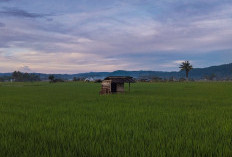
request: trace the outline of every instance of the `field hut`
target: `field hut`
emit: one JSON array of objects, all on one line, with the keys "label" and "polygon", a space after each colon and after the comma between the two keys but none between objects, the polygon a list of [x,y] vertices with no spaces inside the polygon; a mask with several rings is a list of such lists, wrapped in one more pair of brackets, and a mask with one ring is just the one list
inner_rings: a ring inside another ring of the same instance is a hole
[{"label": "field hut", "polygon": [[124,88],[124,83],[129,83],[129,92],[130,90],[130,83],[135,83],[134,79],[132,78],[134,77],[126,76],[108,76],[110,77],[106,77],[102,82],[102,86],[101,89],[100,94],[104,94],[119,93],[123,93],[125,91]]}]

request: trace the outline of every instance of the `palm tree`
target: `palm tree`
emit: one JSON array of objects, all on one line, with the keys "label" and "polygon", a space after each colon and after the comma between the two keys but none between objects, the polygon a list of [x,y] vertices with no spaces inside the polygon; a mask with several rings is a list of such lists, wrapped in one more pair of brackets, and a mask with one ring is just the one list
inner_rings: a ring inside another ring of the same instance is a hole
[{"label": "palm tree", "polygon": [[54,82],[55,77],[53,76],[55,75],[49,75],[48,80],[49,78],[50,82]]},{"label": "palm tree", "polygon": [[182,70],[180,71],[185,71],[186,73],[186,78],[187,82],[188,80],[189,71],[193,69],[193,67],[190,63],[189,61],[186,61],[182,62],[182,63],[179,68]]}]

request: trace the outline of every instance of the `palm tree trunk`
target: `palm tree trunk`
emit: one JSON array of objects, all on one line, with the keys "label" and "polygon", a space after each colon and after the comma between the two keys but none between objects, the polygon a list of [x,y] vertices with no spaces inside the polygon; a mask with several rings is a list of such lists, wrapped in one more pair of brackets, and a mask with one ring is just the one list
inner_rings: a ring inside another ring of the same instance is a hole
[{"label": "palm tree trunk", "polygon": [[188,76],[189,72],[187,70],[186,72],[186,81],[188,81]]}]

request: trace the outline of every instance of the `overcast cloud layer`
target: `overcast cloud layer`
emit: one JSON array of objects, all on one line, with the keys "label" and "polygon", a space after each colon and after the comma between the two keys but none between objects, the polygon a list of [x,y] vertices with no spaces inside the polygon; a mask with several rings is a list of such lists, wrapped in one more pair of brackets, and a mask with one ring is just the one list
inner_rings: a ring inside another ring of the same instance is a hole
[{"label": "overcast cloud layer", "polygon": [[203,67],[232,62],[232,0],[119,0],[55,0],[41,0],[37,1],[25,0],[0,0],[0,72],[11,72],[15,70],[20,70],[26,72],[63,73],[74,73],[94,71],[135,70],[163,70],[167,71],[178,70],[179,63],[184,60],[190,60],[195,67]]}]

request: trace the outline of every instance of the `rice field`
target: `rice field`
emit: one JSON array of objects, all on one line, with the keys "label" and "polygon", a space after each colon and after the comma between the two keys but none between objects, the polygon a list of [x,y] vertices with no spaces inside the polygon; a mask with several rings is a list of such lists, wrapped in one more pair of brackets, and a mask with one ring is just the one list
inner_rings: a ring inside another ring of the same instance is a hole
[{"label": "rice field", "polygon": [[95,157],[140,157],[163,156],[232,156],[232,82],[199,82],[177,83],[140,83],[132,84],[130,93],[99,96],[100,84],[77,82],[51,84],[44,82],[37,82],[35,83],[0,83],[0,156],[4,157],[33,156],[49,156],[62,157],[66,156]]}]

